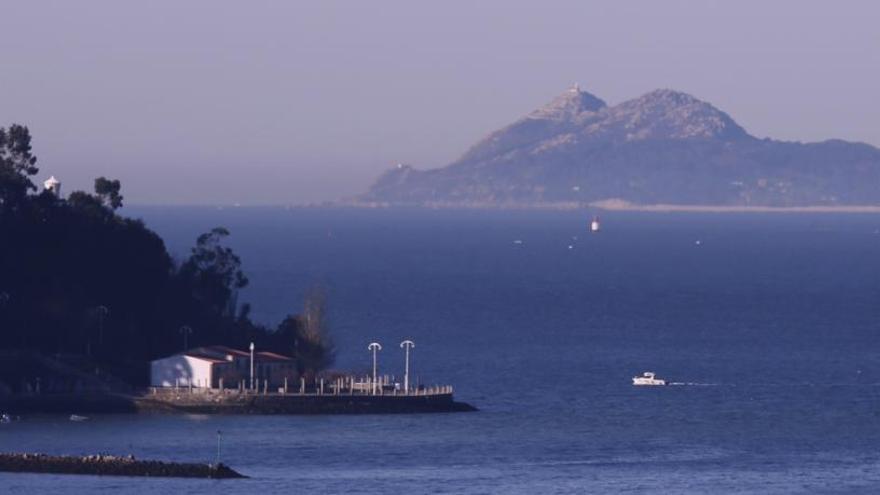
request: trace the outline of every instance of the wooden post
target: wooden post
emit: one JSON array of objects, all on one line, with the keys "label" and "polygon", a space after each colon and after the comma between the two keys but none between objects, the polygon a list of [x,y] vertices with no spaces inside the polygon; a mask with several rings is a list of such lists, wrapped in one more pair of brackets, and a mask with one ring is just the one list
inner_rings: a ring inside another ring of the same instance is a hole
[{"label": "wooden post", "polygon": [[288,379],[286,376],[284,379],[284,394],[286,395],[288,392]]},{"label": "wooden post", "polygon": [[324,380],[322,377],[320,380],[320,395],[324,395]]},{"label": "wooden post", "polygon": [[219,389],[221,394],[223,393],[224,389],[224,380],[221,376],[221,378],[219,378]]},{"label": "wooden post", "polygon": [[303,395],[305,394],[305,381],[303,377],[301,377],[300,380],[300,394]]}]

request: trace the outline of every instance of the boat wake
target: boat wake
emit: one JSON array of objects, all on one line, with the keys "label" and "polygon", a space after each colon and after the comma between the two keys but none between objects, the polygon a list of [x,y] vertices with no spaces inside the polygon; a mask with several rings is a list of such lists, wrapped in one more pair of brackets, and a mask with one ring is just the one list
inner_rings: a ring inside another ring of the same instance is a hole
[{"label": "boat wake", "polygon": [[708,383],[686,382],[669,382],[668,385],[673,386],[717,386],[720,384],[716,383]]}]

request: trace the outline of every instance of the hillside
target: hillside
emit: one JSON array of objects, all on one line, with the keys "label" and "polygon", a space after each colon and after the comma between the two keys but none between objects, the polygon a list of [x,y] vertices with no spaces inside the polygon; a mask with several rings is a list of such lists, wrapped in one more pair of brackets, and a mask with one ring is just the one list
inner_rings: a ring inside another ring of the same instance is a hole
[{"label": "hillside", "polygon": [[753,137],[724,112],[686,93],[660,89],[613,106],[575,86],[535,111],[479,141],[454,162],[440,169],[423,170],[401,165],[384,173],[358,202],[371,204],[489,206],[537,206],[559,204],[581,204],[612,200],[644,205],[660,204],[751,206],[835,206],[880,204],[880,150],[866,144],[834,140],[812,143],[788,142]]}]

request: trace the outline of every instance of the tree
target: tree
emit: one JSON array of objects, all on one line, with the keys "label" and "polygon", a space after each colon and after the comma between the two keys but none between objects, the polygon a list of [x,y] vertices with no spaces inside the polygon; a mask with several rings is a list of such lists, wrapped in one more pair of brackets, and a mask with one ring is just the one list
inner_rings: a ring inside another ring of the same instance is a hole
[{"label": "tree", "polygon": [[122,206],[122,202],[123,198],[120,194],[121,185],[119,180],[110,180],[104,177],[95,178],[94,187],[95,193],[104,205],[110,208],[114,211]]},{"label": "tree", "polygon": [[236,295],[238,290],[247,286],[248,280],[241,269],[241,261],[231,248],[221,245],[222,240],[230,234],[228,230],[222,227],[217,227],[199,236],[188,260],[181,266],[180,273],[182,277],[190,283],[195,297],[200,301],[219,313],[234,317],[236,313]]},{"label": "tree", "polygon": [[74,191],[67,197],[67,204],[85,217],[103,222],[107,222],[114,218],[113,212],[106,207],[102,199],[94,195],[89,194],[83,191]]},{"label": "tree", "polygon": [[34,175],[40,170],[35,166],[37,159],[32,153],[31,138],[28,128],[14,123],[8,130],[0,128],[0,205],[13,205],[22,202],[29,191],[35,191],[36,187],[29,178]]},{"label": "tree", "polygon": [[[220,227],[199,236],[189,258],[177,267],[161,238],[139,221],[116,214],[122,202],[120,181],[99,177],[95,182],[95,192],[73,191],[65,200],[47,192],[38,193],[30,178],[37,173],[36,158],[31,154],[30,135],[26,127],[16,125],[0,130],[0,336],[0,349],[24,349],[46,354],[83,354],[96,337],[103,336],[102,352],[92,354],[92,359],[103,370],[132,383],[145,383],[145,361],[180,350],[180,326],[186,324],[197,330],[192,337],[206,344],[222,344],[242,348],[255,341],[261,348],[296,354],[311,374],[329,365],[333,359],[333,345],[327,337],[323,294],[315,293],[307,299],[304,316],[288,317],[275,333],[249,319],[250,306],[237,303],[237,292],[248,284],[238,256],[223,243],[230,232]],[[101,305],[112,309],[112,325],[100,320],[94,310]]]},{"label": "tree", "polygon": [[313,287],[306,294],[303,312],[300,316],[289,316],[279,325],[278,332],[284,335],[293,335],[293,353],[301,374],[312,375],[331,366],[335,360],[335,346],[330,336],[327,322],[326,293],[319,287]]}]

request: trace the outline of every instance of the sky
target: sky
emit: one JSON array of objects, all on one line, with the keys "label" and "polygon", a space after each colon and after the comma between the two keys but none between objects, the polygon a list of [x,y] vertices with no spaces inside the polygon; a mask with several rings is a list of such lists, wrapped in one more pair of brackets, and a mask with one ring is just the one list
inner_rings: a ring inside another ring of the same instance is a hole
[{"label": "sky", "polygon": [[53,1],[4,2],[0,22],[0,127],[19,122],[30,127],[42,182],[50,173],[62,180],[64,191],[89,188],[97,175],[120,179],[128,204],[297,204],[345,198],[364,191],[381,172],[401,162],[429,169],[450,163],[486,134],[527,114],[575,83],[613,105],[660,87],[684,91],[720,107],[755,136],[802,141],[838,138],[880,145],[880,1],[847,1],[586,1],[335,1],[107,0]]}]

